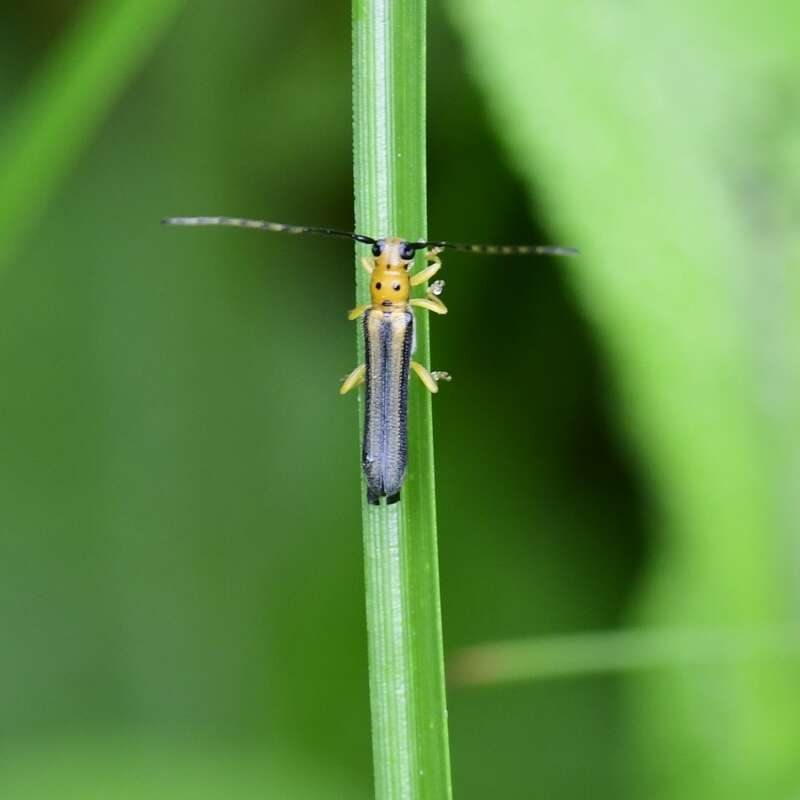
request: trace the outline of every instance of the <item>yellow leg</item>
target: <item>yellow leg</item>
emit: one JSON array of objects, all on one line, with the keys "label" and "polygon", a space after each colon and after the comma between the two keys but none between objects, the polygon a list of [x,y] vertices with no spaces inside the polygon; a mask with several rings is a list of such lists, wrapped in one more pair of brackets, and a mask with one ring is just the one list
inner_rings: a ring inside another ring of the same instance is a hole
[{"label": "yellow leg", "polygon": [[410,278],[410,282],[411,286],[417,286],[426,282],[438,272],[441,268],[442,264],[440,262],[427,267]]},{"label": "yellow leg", "polygon": [[344,380],[339,390],[339,394],[343,395],[364,382],[365,376],[366,365],[362,364],[355,368]]},{"label": "yellow leg", "polygon": [[360,305],[353,309],[348,312],[348,320],[352,321],[358,319],[365,311],[371,307],[370,303]]},{"label": "yellow leg", "polygon": [[445,282],[442,280],[436,280],[428,288],[425,299],[411,299],[410,305],[421,307],[438,314],[447,314],[447,309],[440,298],[444,288]]},{"label": "yellow leg", "polygon": [[414,298],[409,301],[411,306],[421,307],[438,314],[447,314],[447,307],[437,298],[430,295],[426,298]]},{"label": "yellow leg", "polygon": [[420,272],[410,278],[410,283],[412,287],[417,286],[426,282],[438,272],[442,268],[442,263],[438,256],[441,251],[439,248],[434,248],[426,253],[425,257],[431,264]]},{"label": "yellow leg", "polygon": [[362,268],[370,275],[372,274],[374,266],[374,262],[366,256],[361,258],[361,262]]},{"label": "yellow leg", "polygon": [[426,388],[432,393],[438,393],[438,387],[437,383],[439,380],[450,381],[451,379],[450,375],[445,372],[429,372],[424,366],[417,362],[412,360],[411,365],[413,370],[421,380]]},{"label": "yellow leg", "polygon": [[410,278],[410,284],[413,286],[417,286],[426,282],[440,270],[442,266],[441,262],[437,260],[437,263],[432,264]]}]

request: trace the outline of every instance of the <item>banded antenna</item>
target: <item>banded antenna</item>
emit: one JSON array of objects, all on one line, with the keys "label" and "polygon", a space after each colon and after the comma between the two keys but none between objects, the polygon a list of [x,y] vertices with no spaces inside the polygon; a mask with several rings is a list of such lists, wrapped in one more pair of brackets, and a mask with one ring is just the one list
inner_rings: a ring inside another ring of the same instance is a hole
[{"label": "banded antenna", "polygon": [[[306,234],[335,236],[348,238],[366,244],[376,244],[379,240],[362,234],[321,227],[299,226],[252,219],[217,216],[199,216],[197,217],[171,217],[162,220],[162,224],[180,226],[227,226],[253,229],[297,235]],[[579,251],[574,248],[558,246],[534,245],[503,245],[459,243],[443,241],[427,241],[407,242],[414,250],[429,249],[447,249],[478,254],[495,255],[546,255],[565,256],[578,255]]]},{"label": "banded antenna", "polygon": [[410,243],[416,249],[447,249],[478,254],[495,255],[547,255],[566,256],[579,255],[580,251],[575,248],[559,246],[521,244],[522,245],[505,245],[458,243],[446,241],[423,241]]},{"label": "banded antenna", "polygon": [[376,244],[376,239],[361,234],[320,227],[298,226],[259,220],[218,216],[202,216],[198,217],[174,217],[163,219],[161,224],[180,226],[229,226],[285,233],[294,235],[309,234],[345,237],[366,244]]}]

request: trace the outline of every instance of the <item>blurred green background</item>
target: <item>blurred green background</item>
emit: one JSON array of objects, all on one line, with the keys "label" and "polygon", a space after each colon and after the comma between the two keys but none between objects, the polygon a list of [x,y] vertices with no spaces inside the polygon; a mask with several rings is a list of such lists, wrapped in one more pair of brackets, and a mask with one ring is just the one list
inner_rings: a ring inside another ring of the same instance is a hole
[{"label": "blurred green background", "polygon": [[[335,394],[354,357],[352,250],[346,243],[223,230],[167,230],[157,224],[167,214],[231,214],[350,229],[352,217],[349,9],[346,3],[55,1],[0,4],[0,665],[0,794],[1,798],[365,798],[372,796],[355,402]],[[796,4],[696,3],[451,0],[431,7],[429,77],[429,234],[460,241],[551,242],[581,247],[578,260],[502,260],[454,254],[445,259],[447,318],[432,320],[433,366],[456,376],[434,401],[445,650],[484,642],[619,628],[795,631],[800,605],[798,202],[800,137]],[[795,798],[800,796],[800,663],[763,654],[645,671],[449,690],[455,795],[459,798]]]}]

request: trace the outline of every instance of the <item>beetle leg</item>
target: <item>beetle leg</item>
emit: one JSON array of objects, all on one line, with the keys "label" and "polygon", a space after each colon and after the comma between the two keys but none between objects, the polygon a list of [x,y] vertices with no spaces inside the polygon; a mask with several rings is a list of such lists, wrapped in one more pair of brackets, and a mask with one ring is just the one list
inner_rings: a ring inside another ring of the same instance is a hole
[{"label": "beetle leg", "polygon": [[445,284],[444,280],[436,280],[428,288],[425,300],[411,299],[410,304],[425,308],[430,311],[440,314],[447,314],[447,309],[439,297],[443,292]]},{"label": "beetle leg", "polygon": [[348,320],[352,321],[358,319],[365,311],[371,307],[371,303],[367,303],[358,306],[348,312]]},{"label": "beetle leg", "polygon": [[410,283],[412,287],[417,286],[427,281],[441,269],[442,263],[438,255],[443,250],[440,248],[431,248],[425,255],[426,260],[430,262],[429,266],[410,278]]},{"label": "beetle leg", "polygon": [[365,376],[366,365],[364,364],[358,366],[344,379],[338,393],[343,395],[364,382]]},{"label": "beetle leg", "polygon": [[438,392],[438,387],[437,382],[441,380],[446,381],[451,381],[450,375],[445,372],[436,371],[432,373],[427,370],[424,366],[417,362],[412,360],[411,367],[423,383],[426,388],[432,393]]},{"label": "beetle leg", "polygon": [[373,273],[374,264],[372,260],[365,256],[361,260],[361,265],[364,270],[370,275]]},{"label": "beetle leg", "polygon": [[436,256],[436,261],[410,278],[410,282],[411,286],[417,286],[426,282],[432,277],[441,269],[442,265],[441,261]]},{"label": "beetle leg", "polygon": [[447,307],[436,297],[430,295],[426,298],[415,298],[410,300],[409,303],[412,306],[424,308],[438,314],[447,314]]}]

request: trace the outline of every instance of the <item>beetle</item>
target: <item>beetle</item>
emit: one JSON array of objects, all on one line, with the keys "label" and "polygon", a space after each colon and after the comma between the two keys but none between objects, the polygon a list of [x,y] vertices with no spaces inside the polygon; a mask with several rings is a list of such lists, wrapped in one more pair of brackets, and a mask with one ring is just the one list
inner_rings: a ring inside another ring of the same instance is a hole
[{"label": "beetle", "polygon": [[[427,283],[443,267],[439,254],[445,249],[484,254],[513,255],[574,255],[578,250],[559,246],[462,244],[445,241],[412,241],[392,236],[374,238],[363,234],[322,227],[297,226],[252,219],[218,216],[197,217],[171,217],[163,220],[163,224],[183,226],[230,226],[293,234],[315,234],[344,237],[371,246],[371,257],[362,257],[361,264],[370,277],[370,301],[351,310],[348,315],[349,320],[359,320],[363,330],[365,362],[357,366],[342,382],[339,393],[344,395],[361,384],[365,384],[365,415],[362,461],[369,505],[379,505],[383,497],[387,504],[398,503],[407,468],[408,430],[407,422],[409,378],[412,372],[418,376],[426,389],[432,393],[438,392],[438,382],[451,380],[447,372],[431,371],[413,359],[415,344],[413,308],[420,308],[439,314],[447,314],[447,308],[441,300],[444,282],[439,280],[430,285],[424,298],[411,298],[411,288]],[[428,265],[416,274],[411,274],[416,252],[424,249]]]}]

